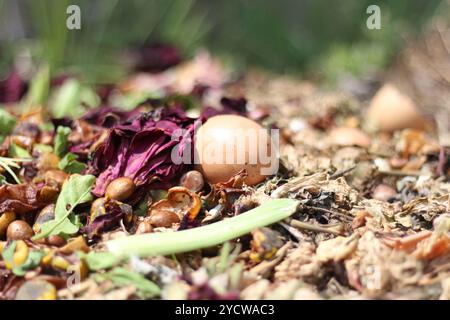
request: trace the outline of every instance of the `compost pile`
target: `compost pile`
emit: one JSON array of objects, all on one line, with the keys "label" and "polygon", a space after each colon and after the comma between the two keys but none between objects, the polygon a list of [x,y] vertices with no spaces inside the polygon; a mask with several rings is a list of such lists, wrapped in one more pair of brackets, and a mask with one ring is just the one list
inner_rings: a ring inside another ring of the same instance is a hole
[{"label": "compost pile", "polygon": [[[30,83],[13,70],[0,84],[0,131],[1,135],[0,158],[0,299],[450,299],[450,148],[444,145],[437,122],[420,109],[420,104],[392,83],[367,84],[357,92],[326,90],[311,82],[254,71],[243,75],[229,72],[206,52],[201,52],[191,60],[183,60],[174,48],[158,46],[143,51],[130,76],[118,84],[89,87],[76,77],[65,75],[56,79],[45,79],[45,70]],[[195,166],[172,162],[171,153],[176,145],[182,155],[191,140],[195,124],[224,113],[248,118],[267,128],[280,130],[279,171],[256,185],[246,185],[247,172],[243,169],[226,181],[210,184]],[[165,243],[152,243],[156,254],[131,254],[124,259],[116,259],[109,251],[108,242],[132,237],[136,234],[173,234],[219,224],[262,208],[276,199],[289,199],[296,205],[289,218],[254,229],[227,242],[186,252],[170,251]],[[49,98],[37,99],[43,82],[50,88]],[[183,129],[175,141],[172,134]]]}]

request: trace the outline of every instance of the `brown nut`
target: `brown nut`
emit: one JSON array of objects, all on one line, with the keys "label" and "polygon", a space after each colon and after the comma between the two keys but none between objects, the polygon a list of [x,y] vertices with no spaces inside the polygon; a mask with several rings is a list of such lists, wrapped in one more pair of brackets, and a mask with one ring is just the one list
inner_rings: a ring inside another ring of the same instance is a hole
[{"label": "brown nut", "polygon": [[33,235],[33,231],[31,227],[24,221],[20,220],[16,220],[16,221],[11,222],[7,229],[7,239],[10,240],[23,240],[31,238]]},{"label": "brown nut", "polygon": [[203,189],[204,185],[204,180],[203,176],[199,171],[193,170],[188,172],[183,175],[180,182],[181,186],[182,186],[193,192],[197,192]]},{"label": "brown nut", "polygon": [[2,237],[5,233],[10,223],[16,219],[16,214],[13,212],[7,211],[0,215],[0,236]]},{"label": "brown nut", "polygon": [[48,237],[47,240],[48,245],[59,247],[61,247],[65,245],[66,244],[66,240],[60,236],[58,235],[52,235]]},{"label": "brown nut", "polygon": [[179,223],[180,219],[177,214],[171,211],[154,211],[151,216],[150,215],[149,222],[155,227],[170,227],[175,223]]},{"label": "brown nut", "polygon": [[146,219],[140,222],[139,222],[135,232],[136,234],[151,233],[153,228],[152,227],[151,223]]},{"label": "brown nut", "polygon": [[127,177],[120,177],[110,182],[106,189],[105,195],[110,198],[115,200],[122,201],[126,200],[128,197],[132,195],[135,189],[135,185],[132,179],[131,179]]},{"label": "brown nut", "polygon": [[68,174],[63,171],[54,169],[49,169],[51,170],[47,170],[44,175],[45,183],[48,184],[52,181],[56,182],[60,187],[63,185],[64,181],[68,178]]},{"label": "brown nut", "polygon": [[35,221],[33,225],[33,230],[36,234],[40,232],[41,225],[46,222],[54,219],[54,216],[55,204],[49,204],[41,210]]}]

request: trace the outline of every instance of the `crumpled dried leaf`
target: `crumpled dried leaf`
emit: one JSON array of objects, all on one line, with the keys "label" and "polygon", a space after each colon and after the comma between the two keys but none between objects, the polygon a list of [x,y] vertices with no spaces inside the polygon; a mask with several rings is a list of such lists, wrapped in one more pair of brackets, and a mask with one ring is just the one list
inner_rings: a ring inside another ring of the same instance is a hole
[{"label": "crumpled dried leaf", "polygon": [[339,236],[330,240],[322,241],[319,245],[316,252],[317,258],[319,261],[326,262],[331,260],[337,262],[345,259],[351,255],[356,249],[358,242],[358,236],[355,234],[351,236],[345,237]]},{"label": "crumpled dried leaf", "polygon": [[[172,151],[175,146],[179,146],[178,153],[181,157],[194,129],[194,120],[188,117],[179,109],[166,110],[161,108],[149,113],[143,113],[132,119],[111,128],[107,139],[95,151],[91,165],[91,172],[99,175],[93,192],[96,196],[102,196],[109,182],[119,177],[130,177],[138,187],[159,181],[169,185],[182,168],[182,163],[176,164],[172,160]],[[186,133],[175,140],[173,133],[186,128]]]},{"label": "crumpled dried leaf", "polygon": [[416,213],[427,213],[428,216],[433,216],[450,211],[450,195],[446,194],[446,195],[435,197],[427,197],[429,198],[423,197],[417,198],[407,203],[403,207],[403,213],[409,213],[407,214]]},{"label": "crumpled dried leaf", "polygon": [[45,186],[40,186],[30,183],[23,183],[25,184],[11,185],[0,185],[0,214],[9,211],[22,214],[33,211],[53,202],[56,198],[59,192],[58,187],[43,185]]},{"label": "crumpled dried leaf", "polygon": [[25,81],[20,77],[19,73],[15,70],[11,70],[6,79],[0,81],[0,103],[13,103],[19,101],[27,89],[27,85]]},{"label": "crumpled dried leaf", "polygon": [[131,206],[112,199],[106,198],[105,200],[97,211],[92,213],[90,217],[87,225],[81,229],[82,232],[87,234],[88,238],[96,238],[101,236],[101,234],[114,228],[118,226],[120,222],[123,218],[131,216],[133,211]]},{"label": "crumpled dried leaf", "polygon": [[285,259],[275,267],[275,271],[274,278],[278,281],[285,281],[291,279],[300,279],[306,282],[314,283],[317,278],[323,277],[325,271],[321,270],[322,263],[315,258],[315,254],[316,248],[314,244],[306,241],[299,243],[298,247],[292,248],[288,253]]},{"label": "crumpled dried leaf", "polygon": [[243,188],[244,181],[247,176],[247,172],[244,168],[227,181],[228,182],[212,184],[210,192],[202,198],[204,207],[207,210],[204,222],[209,222],[221,216],[223,212],[231,212],[238,214],[253,208],[253,207],[244,208],[238,205],[236,201],[247,192]]},{"label": "crumpled dried leaf", "polygon": [[438,257],[446,255],[450,253],[450,215],[446,214],[441,216],[434,221],[435,229],[431,235],[423,240],[417,244],[417,248],[413,253],[413,255],[420,259],[425,259],[429,260],[434,259]]},{"label": "crumpled dried leaf", "polygon": [[377,237],[373,231],[366,231],[359,240],[356,251],[350,259],[346,259],[344,262],[348,277],[349,284],[366,296],[374,298],[378,297],[382,297],[390,290],[416,284],[419,282],[423,274],[424,264],[414,257],[402,251],[392,249],[385,245],[382,240]]}]

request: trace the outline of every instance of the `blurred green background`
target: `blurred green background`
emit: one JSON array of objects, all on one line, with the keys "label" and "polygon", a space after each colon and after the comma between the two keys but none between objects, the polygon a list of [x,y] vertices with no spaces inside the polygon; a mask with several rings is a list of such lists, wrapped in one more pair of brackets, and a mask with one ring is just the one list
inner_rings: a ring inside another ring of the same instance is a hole
[{"label": "blurred green background", "polygon": [[[103,82],[112,81],[126,72],[120,60],[124,49],[154,42],[167,42],[178,46],[186,57],[192,56],[198,48],[206,48],[236,67],[258,66],[281,73],[290,73],[300,75],[317,74],[321,77],[332,81],[343,72],[360,75],[386,67],[406,40],[417,36],[429,19],[441,11],[444,0],[353,0],[338,1],[328,0],[214,0],[26,0],[0,0],[0,72],[6,72],[12,65],[14,57],[24,57],[37,63],[48,62],[54,74],[64,69],[82,73],[88,81]],[[366,7],[374,3],[381,7],[382,30],[368,30],[366,26]],[[81,7],[81,30],[67,30],[66,25],[66,7],[72,3]]]}]

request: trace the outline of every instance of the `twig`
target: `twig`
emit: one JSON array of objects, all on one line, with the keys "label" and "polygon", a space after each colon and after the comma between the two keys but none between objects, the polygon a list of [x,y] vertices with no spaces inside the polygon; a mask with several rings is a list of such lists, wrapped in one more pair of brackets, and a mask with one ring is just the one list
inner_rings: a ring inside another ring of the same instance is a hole
[{"label": "twig", "polygon": [[330,228],[325,227],[312,224],[304,222],[294,219],[291,219],[286,222],[291,226],[300,229],[311,231],[329,233],[336,235],[342,235],[342,231],[335,230],[336,227]]},{"label": "twig", "polygon": [[354,165],[348,168],[336,171],[335,173],[330,176],[330,179],[336,179],[347,174],[348,173],[352,171],[356,168],[356,165]]},{"label": "twig", "polygon": [[291,226],[283,222],[278,223],[289,232],[297,241],[301,241],[302,239],[302,235],[300,231],[294,227]]},{"label": "twig", "polygon": [[378,173],[383,175],[402,176],[421,176],[422,174],[418,171],[409,171],[391,170],[379,170]]},{"label": "twig", "polygon": [[352,219],[350,216],[343,213],[337,211],[333,211],[325,208],[310,206],[304,205],[301,207],[309,210],[313,210],[321,212],[330,214],[331,215],[337,215],[347,219],[352,220]]}]

